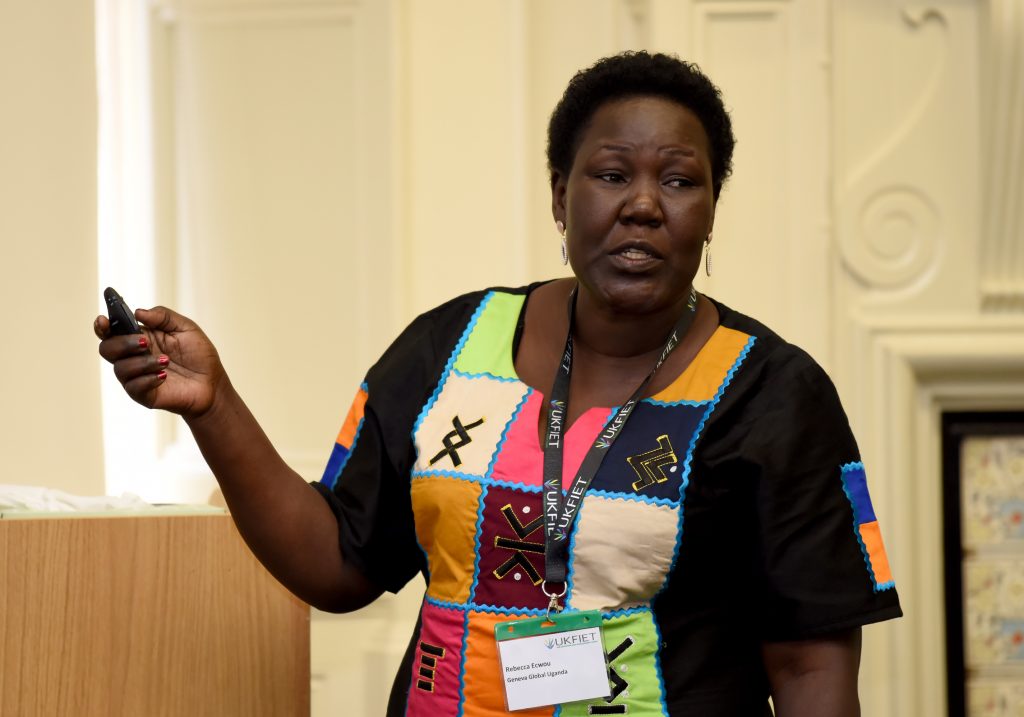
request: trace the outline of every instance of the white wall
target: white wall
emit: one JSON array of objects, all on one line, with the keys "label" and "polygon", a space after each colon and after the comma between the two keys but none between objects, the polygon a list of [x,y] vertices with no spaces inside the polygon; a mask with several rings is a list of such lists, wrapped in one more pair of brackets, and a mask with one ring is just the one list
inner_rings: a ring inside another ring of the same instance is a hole
[{"label": "white wall", "polygon": [[92,4],[56,0],[0,1],[0,266],[0,303],[6,316],[0,353],[0,454],[3,458],[0,483],[45,485],[81,493],[103,492],[98,369],[91,324],[99,306],[96,266],[96,113]]},{"label": "white wall", "polygon": [[[935,0],[926,7],[885,0],[497,0],[486,2],[445,0],[163,0],[148,16],[154,99],[155,262],[151,270],[156,297],[191,314],[215,337],[233,377],[284,454],[306,477],[315,478],[364,369],[411,316],[456,293],[490,284],[515,284],[559,274],[558,240],[550,218],[543,151],[546,117],[572,72],[603,55],[635,46],[669,50],[698,61],[722,87],[739,135],[735,175],[721,197],[713,244],[715,275],[701,287],[809,349],[834,375],[861,441],[907,618],[867,629],[862,688],[865,715],[941,714],[945,706],[936,417],[944,407],[1024,406],[1024,268],[1020,249],[1021,160],[998,149],[1021,147],[1021,67],[1011,49],[1024,34],[1013,0]],[[13,407],[0,426],[15,480],[99,490],[97,366],[88,329],[98,287],[91,267],[95,253],[95,124],[88,2],[0,4],[0,85],[9,109],[0,119],[4,298],[15,319],[25,295],[60,333],[42,338],[12,319],[0,379]],[[405,642],[418,587],[359,616],[316,619],[314,630],[314,707],[326,711],[345,698],[376,714],[393,664]],[[146,437],[136,458],[143,490],[201,500],[213,489],[179,424],[130,409]],[[32,361],[21,358],[32,339]]]}]

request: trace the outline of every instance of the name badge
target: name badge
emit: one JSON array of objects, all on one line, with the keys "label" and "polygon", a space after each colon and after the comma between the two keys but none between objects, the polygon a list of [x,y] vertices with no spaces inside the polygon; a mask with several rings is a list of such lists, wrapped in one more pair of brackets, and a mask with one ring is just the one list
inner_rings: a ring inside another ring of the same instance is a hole
[{"label": "name badge", "polygon": [[610,696],[610,690],[601,629],[601,615],[599,611],[575,612],[497,623],[495,629],[507,710],[512,711]]}]

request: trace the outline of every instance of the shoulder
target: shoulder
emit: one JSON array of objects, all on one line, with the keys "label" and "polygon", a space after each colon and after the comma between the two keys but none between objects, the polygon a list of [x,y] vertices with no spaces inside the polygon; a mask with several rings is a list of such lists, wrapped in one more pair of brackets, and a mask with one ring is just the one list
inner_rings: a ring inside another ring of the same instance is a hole
[{"label": "shoulder", "polygon": [[788,436],[821,430],[847,435],[849,423],[832,380],[820,364],[803,349],[789,342],[757,320],[716,302],[722,327],[749,336],[748,350],[733,375],[709,421],[713,434],[726,433],[750,442],[759,436],[765,441],[778,442],[782,433]]},{"label": "shoulder", "polygon": [[395,384],[394,377],[404,378],[399,383],[406,384],[410,381],[418,384],[429,383],[439,375],[453,350],[466,331],[495,297],[506,298],[521,302],[535,285],[519,287],[491,287],[462,294],[416,316],[389,346],[367,374],[367,381],[371,386],[385,382]]},{"label": "shoulder", "polygon": [[736,379],[742,383],[773,383],[794,381],[814,384],[824,381],[831,384],[828,375],[816,360],[802,348],[789,342],[761,322],[712,299],[719,313],[721,327],[749,336],[749,349]]}]

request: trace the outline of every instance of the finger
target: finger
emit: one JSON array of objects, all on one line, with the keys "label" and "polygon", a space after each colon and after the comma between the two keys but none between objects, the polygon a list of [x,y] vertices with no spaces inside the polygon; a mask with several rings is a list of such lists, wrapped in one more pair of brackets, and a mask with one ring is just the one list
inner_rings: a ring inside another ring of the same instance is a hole
[{"label": "finger", "polygon": [[147,335],[129,334],[108,337],[101,341],[98,348],[101,357],[111,363],[128,357],[149,354],[151,341]]},{"label": "finger", "polygon": [[99,314],[94,321],[93,328],[94,332],[99,339],[106,339],[109,334],[110,326],[109,319],[105,316]]},{"label": "finger", "polygon": [[146,354],[121,359],[114,362],[114,372],[117,379],[124,385],[140,377],[158,374],[166,369],[169,364],[168,356],[160,355]]},{"label": "finger", "polygon": [[156,400],[156,390],[166,379],[167,374],[165,370],[155,374],[147,374],[134,378],[123,385],[126,392],[133,400],[142,405],[147,407],[152,408]]},{"label": "finger", "polygon": [[172,310],[162,306],[157,306],[150,309],[136,309],[135,314],[136,318],[148,328],[155,330],[171,333],[187,331],[196,329],[197,325],[186,317]]}]

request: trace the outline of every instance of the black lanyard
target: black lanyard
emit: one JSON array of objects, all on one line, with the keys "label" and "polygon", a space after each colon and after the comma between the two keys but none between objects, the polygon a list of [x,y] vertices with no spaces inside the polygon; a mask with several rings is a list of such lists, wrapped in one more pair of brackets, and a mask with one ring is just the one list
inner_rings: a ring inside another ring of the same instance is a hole
[{"label": "black lanyard", "polygon": [[575,478],[564,497],[562,483],[564,422],[568,412],[568,401],[573,355],[572,340],[577,292],[574,287],[569,300],[569,327],[562,361],[556,373],[548,408],[547,430],[545,436],[543,474],[544,481],[543,502],[545,529],[545,578],[542,588],[551,601],[549,610],[557,608],[557,599],[566,593],[552,594],[547,591],[546,583],[565,583],[567,570],[568,538],[585,494],[607,451],[618,437],[656,372],[686,333],[694,319],[697,307],[697,293],[691,288],[688,304],[668,338],[656,364],[634,393],[617,411],[601,432],[585,456]]}]

